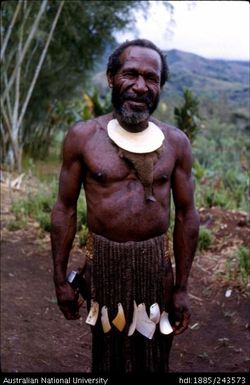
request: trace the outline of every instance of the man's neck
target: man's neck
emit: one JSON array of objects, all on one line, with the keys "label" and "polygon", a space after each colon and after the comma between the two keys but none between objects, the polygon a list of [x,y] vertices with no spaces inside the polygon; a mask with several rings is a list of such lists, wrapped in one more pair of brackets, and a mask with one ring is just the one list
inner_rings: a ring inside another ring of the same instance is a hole
[{"label": "man's neck", "polygon": [[116,112],[115,111],[113,115],[115,119],[117,119],[122,128],[132,133],[142,132],[143,131],[148,127],[149,119],[136,123],[129,123],[123,120],[120,115]]}]

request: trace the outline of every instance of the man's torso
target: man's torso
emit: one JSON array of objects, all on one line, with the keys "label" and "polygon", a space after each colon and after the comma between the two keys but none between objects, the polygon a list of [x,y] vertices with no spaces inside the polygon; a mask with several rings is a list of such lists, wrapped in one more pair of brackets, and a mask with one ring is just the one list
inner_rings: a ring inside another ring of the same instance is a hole
[{"label": "man's torso", "polygon": [[153,179],[153,193],[156,201],[152,202],[145,199],[144,189],[133,166],[119,156],[119,148],[109,139],[107,132],[107,123],[113,116],[106,115],[91,122],[86,127],[84,122],[79,130],[79,144],[82,157],[84,173],[83,180],[87,205],[87,216],[88,226],[90,230],[114,241],[123,242],[131,240],[139,241],[160,235],[167,231],[169,223],[171,178],[175,165],[177,155],[174,141],[171,139],[173,133],[169,134],[172,129],[164,125],[160,127],[165,135],[162,153],[154,166]]}]

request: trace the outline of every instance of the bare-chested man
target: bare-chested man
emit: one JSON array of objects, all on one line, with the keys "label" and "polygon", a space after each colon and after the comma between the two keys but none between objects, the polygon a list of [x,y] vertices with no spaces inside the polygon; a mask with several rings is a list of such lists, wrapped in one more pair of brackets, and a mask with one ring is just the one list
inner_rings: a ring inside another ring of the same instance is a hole
[{"label": "bare-chested man", "polygon": [[[58,198],[52,212],[52,243],[54,266],[54,279],[59,307],[67,319],[77,319],[79,315],[78,297],[66,280],[68,260],[76,230],[76,207],[82,184],[85,190],[87,206],[87,223],[90,234],[91,252],[88,261],[91,271],[91,299],[92,305],[90,317],[93,317],[93,309],[98,309],[96,323],[92,327],[92,372],[167,372],[169,354],[173,336],[181,333],[189,326],[190,310],[187,291],[187,283],[197,243],[199,222],[193,199],[194,187],[191,174],[192,159],[189,141],[182,131],[159,121],[151,116],[157,106],[161,89],[167,79],[167,64],[161,51],[151,42],[144,40],[134,40],[123,44],[110,56],[107,69],[108,82],[112,90],[113,113],[99,117],[87,122],[78,122],[69,131],[64,142],[63,163],[61,171]],[[175,207],[175,222],[173,236],[173,245],[176,269],[176,275],[174,280],[169,253],[167,231],[169,226],[171,190]]]}]

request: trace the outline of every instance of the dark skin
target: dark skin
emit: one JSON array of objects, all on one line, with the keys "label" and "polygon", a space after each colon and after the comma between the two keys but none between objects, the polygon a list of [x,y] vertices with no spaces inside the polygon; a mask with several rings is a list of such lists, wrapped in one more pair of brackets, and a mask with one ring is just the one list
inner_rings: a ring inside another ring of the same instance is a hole
[{"label": "dark skin", "polygon": [[[77,295],[66,281],[67,266],[70,252],[76,231],[76,205],[83,184],[87,203],[87,222],[89,230],[116,242],[141,241],[164,234],[169,227],[170,205],[170,193],[172,189],[175,207],[175,224],[173,237],[176,268],[176,276],[170,303],[170,316],[173,322],[174,334],[180,334],[188,327],[190,316],[190,308],[187,291],[188,278],[197,244],[199,221],[193,198],[194,187],[191,174],[192,160],[190,144],[186,136],[179,130],[149,116],[135,125],[125,124],[120,118],[119,113],[115,112],[90,121],[77,123],[69,131],[64,142],[63,161],[60,177],[58,198],[52,213],[52,230],[51,235],[54,266],[54,279],[59,306],[67,319],[79,319],[79,305]],[[135,170],[119,156],[118,148],[110,140],[107,134],[107,123],[115,117],[128,131],[140,131],[146,128],[149,119],[161,128],[165,136],[164,148],[154,167],[154,178],[153,187],[155,202],[146,201],[143,187],[136,174]],[[134,46],[126,48],[120,58],[121,67],[114,77],[108,74],[109,87],[116,87],[120,93],[129,92],[139,96],[150,93],[155,101],[159,97],[160,89],[161,62],[159,54],[152,49]],[[143,111],[148,109],[145,103],[128,99],[126,107],[134,111]]]}]

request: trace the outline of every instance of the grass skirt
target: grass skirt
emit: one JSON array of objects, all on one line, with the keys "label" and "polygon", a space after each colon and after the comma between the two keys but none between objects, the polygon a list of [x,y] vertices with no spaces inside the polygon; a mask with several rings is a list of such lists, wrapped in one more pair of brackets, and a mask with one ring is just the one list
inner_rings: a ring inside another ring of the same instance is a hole
[{"label": "grass skirt", "polygon": [[[143,336],[136,330],[132,336],[128,337],[128,331],[133,315],[133,299],[138,304],[145,303],[148,315],[150,305],[156,302],[159,304],[161,312],[168,309],[173,289],[173,275],[166,236],[164,235],[140,242],[131,241],[123,243],[114,242],[96,234],[92,234],[93,248],[93,254],[91,262],[92,270],[92,298],[99,303],[100,309],[105,304],[108,308],[109,319],[112,329],[104,335],[102,328],[100,318],[92,329],[92,373],[111,373],[168,372],[168,361],[173,335],[161,335],[158,324],[155,333],[151,340]],[[120,333],[111,322],[117,315],[117,302],[121,302],[124,310],[126,321],[125,329]]]}]

